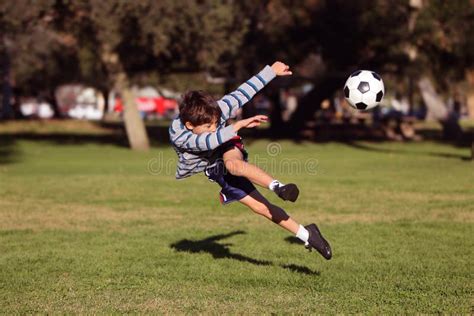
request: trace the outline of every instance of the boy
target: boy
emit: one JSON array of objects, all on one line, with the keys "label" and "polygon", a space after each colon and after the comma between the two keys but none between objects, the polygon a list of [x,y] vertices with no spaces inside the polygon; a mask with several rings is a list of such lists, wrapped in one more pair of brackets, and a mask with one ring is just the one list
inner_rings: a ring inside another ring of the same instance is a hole
[{"label": "boy", "polygon": [[230,125],[226,124],[227,120],[236,116],[236,112],[258,92],[277,76],[286,76],[292,74],[288,66],[280,62],[276,62],[271,66],[266,66],[263,70],[240,86],[233,92],[216,101],[210,95],[200,91],[191,91],[185,94],[179,107],[180,115],[172,123],[169,130],[171,142],[179,158],[176,179],[182,179],[203,171],[211,181],[216,182],[221,186],[220,198],[223,205],[237,200],[251,209],[256,213],[274,222],[297,236],[305,245],[309,249],[314,248],[328,261],[332,256],[330,245],[324,238],[316,225],[312,224],[305,227],[299,224],[281,208],[271,203],[263,196],[258,191],[253,184],[269,189],[277,194],[282,200],[296,201],[299,191],[295,184],[283,184],[258,167],[247,162],[247,155],[241,139],[236,133],[243,128],[254,128],[268,119],[265,115],[259,115],[238,121]]}]

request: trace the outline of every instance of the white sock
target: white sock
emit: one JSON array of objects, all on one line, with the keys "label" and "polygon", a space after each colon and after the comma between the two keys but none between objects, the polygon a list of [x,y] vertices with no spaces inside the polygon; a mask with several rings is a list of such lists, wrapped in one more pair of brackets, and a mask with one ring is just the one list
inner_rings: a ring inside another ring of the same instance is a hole
[{"label": "white sock", "polygon": [[308,242],[309,237],[309,233],[308,231],[304,226],[300,225],[296,235],[296,237],[305,243],[305,246]]},{"label": "white sock", "polygon": [[275,191],[273,190],[278,186],[283,186],[283,184],[277,180],[273,180],[269,185],[270,186],[268,187],[271,191]]}]

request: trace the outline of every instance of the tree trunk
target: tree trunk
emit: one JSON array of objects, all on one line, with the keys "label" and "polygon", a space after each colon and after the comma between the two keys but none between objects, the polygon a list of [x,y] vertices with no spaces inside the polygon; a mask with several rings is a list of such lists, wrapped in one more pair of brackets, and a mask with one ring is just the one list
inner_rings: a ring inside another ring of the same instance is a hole
[{"label": "tree trunk", "polygon": [[440,122],[443,128],[443,134],[445,139],[452,140],[461,140],[463,133],[461,126],[459,125],[458,118],[454,115],[449,113],[442,98],[438,94],[435,90],[431,81],[427,77],[423,77],[418,83],[423,100],[427,107],[429,112],[429,115]]},{"label": "tree trunk", "polygon": [[428,115],[434,119],[441,121],[447,120],[448,116],[448,112],[445,104],[442,99],[435,90],[435,89],[430,79],[426,77],[424,77],[419,80],[418,84],[422,98],[428,110]]},{"label": "tree trunk", "polygon": [[468,83],[468,87],[466,92],[467,96],[467,105],[469,118],[474,119],[474,69],[469,69],[467,70],[466,71],[466,78]]},{"label": "tree trunk", "polygon": [[100,87],[99,90],[104,98],[104,102],[103,115],[103,119],[104,119],[109,111],[109,105],[110,107],[109,100],[109,95],[110,91],[106,88],[104,87]]},{"label": "tree trunk", "polygon": [[314,88],[299,100],[297,109],[293,113],[289,121],[285,125],[284,130],[294,137],[299,139],[302,130],[304,129],[306,121],[314,120],[315,112],[320,109],[320,105],[324,99],[330,99],[338,89],[343,87],[344,82],[341,78],[331,77],[328,76],[321,79],[316,82]]},{"label": "tree trunk", "polygon": [[105,64],[111,78],[116,92],[120,93],[124,107],[124,122],[129,143],[132,150],[148,151],[150,146],[148,137],[143,120],[140,117],[138,109],[135,102],[135,97],[129,87],[129,81],[127,75],[122,66],[117,53],[111,51],[107,45],[102,45],[102,60]]},{"label": "tree trunk", "polygon": [[283,136],[285,130],[284,123],[282,117],[282,110],[281,106],[279,93],[278,89],[274,89],[269,93],[269,98],[272,104],[270,115],[270,130],[271,136],[276,138]]},{"label": "tree trunk", "polygon": [[41,100],[51,105],[51,107],[54,113],[54,118],[57,119],[62,119],[63,117],[58,105],[55,94],[55,90],[52,88],[45,91],[44,91],[39,95]]},{"label": "tree trunk", "polygon": [[472,141],[471,146],[471,160],[473,160],[474,162],[474,141]]},{"label": "tree trunk", "polygon": [[124,71],[116,76],[115,81],[115,85],[118,91],[120,91],[121,96],[124,107],[124,119],[126,131],[130,146],[134,150],[138,150],[145,151],[149,150],[149,142],[144,123],[139,114],[139,112],[135,102],[135,96],[129,87],[127,78]]},{"label": "tree trunk", "polygon": [[0,115],[0,119],[11,119],[13,116],[13,111],[11,103],[12,91],[11,85],[10,70],[10,64],[9,53],[5,48],[5,51],[0,53],[0,56],[2,56],[3,62],[1,63],[1,67],[0,71],[2,80],[2,101]]}]

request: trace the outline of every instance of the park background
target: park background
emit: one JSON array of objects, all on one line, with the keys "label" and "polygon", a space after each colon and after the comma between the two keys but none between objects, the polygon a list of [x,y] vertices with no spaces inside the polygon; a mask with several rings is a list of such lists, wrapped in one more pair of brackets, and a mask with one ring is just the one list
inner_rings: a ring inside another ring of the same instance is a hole
[{"label": "park background", "polygon": [[[0,2],[0,69],[1,73],[0,140],[0,313],[104,313],[108,312],[211,313],[472,313],[473,274],[474,152],[474,36],[474,2],[469,0],[343,1],[304,0],[220,1],[215,0],[187,1],[9,0]],[[297,204],[282,203],[270,194],[263,192],[302,223],[316,222],[333,245],[334,258],[327,262],[315,253],[308,253],[296,239],[238,205],[220,206],[217,186],[200,175],[179,182],[174,179],[177,156],[168,141],[168,123],[176,114],[181,94],[189,89],[204,89],[219,97],[231,91],[266,65],[280,60],[290,65],[294,76],[275,79],[238,114],[242,118],[258,113],[270,115],[270,122],[260,128],[242,132],[251,160],[285,182],[296,182],[302,192]],[[386,92],[382,105],[368,112],[352,110],[341,91],[348,76],[357,69],[370,69],[382,75]]]}]

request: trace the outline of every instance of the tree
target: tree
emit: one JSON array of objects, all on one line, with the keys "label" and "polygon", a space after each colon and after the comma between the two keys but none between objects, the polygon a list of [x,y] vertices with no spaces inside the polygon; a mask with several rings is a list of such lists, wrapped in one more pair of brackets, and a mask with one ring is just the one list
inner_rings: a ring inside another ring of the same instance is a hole
[{"label": "tree", "polygon": [[[35,31],[40,30],[51,37],[51,45],[46,45],[49,58],[35,61],[32,67],[24,68],[19,64],[15,65],[16,75],[20,78],[18,69],[25,69],[25,78],[22,83],[29,82],[31,87],[36,89],[43,85],[53,87],[64,80],[75,80],[87,83],[103,91],[112,88],[116,89],[124,99],[125,109],[124,121],[131,148],[146,150],[149,146],[143,122],[140,119],[129,87],[135,80],[182,71],[218,71],[230,57],[234,56],[240,46],[241,39],[246,30],[244,21],[236,15],[234,2],[223,2],[215,0],[193,1],[177,1],[165,0],[158,2],[152,0],[133,2],[115,0],[105,1],[91,0],[78,2],[62,0],[37,2],[24,0],[19,0],[24,12],[35,12],[27,17],[21,17],[22,12],[13,5],[4,5],[3,16],[11,16],[11,23],[30,19],[32,27]],[[35,82],[35,73],[50,66],[52,72],[45,72],[39,77],[43,82]],[[20,32],[20,26],[16,30],[27,40],[33,40],[27,31]],[[43,21],[40,28],[35,27],[38,21]]]},{"label": "tree", "polygon": [[[256,3],[252,1],[240,1],[243,11],[247,12],[250,20],[249,27],[244,43],[245,49],[241,59],[235,61],[239,65],[247,65],[249,69],[275,58],[281,58],[293,65],[301,64],[312,55],[322,59],[322,67],[308,77],[302,78],[313,83],[314,88],[300,103],[299,107],[286,127],[276,126],[275,131],[288,131],[293,135],[298,134],[307,119],[312,117],[321,101],[332,96],[336,90],[341,89],[346,78],[353,70],[364,68],[372,69],[381,73],[390,74],[400,82],[410,79],[415,82],[427,74],[436,80],[439,87],[449,87],[463,79],[463,74],[467,78],[472,78],[473,40],[469,30],[473,29],[474,6],[470,0],[438,1],[406,1],[397,2],[382,0],[377,1],[369,0],[346,1],[340,0],[325,1],[313,0],[296,1],[286,0],[267,0]],[[414,2],[425,3],[423,10],[417,11]],[[309,73],[304,69],[298,73]]]},{"label": "tree", "polygon": [[[31,1],[21,0],[15,2],[7,1],[0,2],[0,43],[0,55],[2,55],[2,71],[4,75],[4,90],[9,94],[13,84],[22,93],[28,94],[34,92],[48,97],[53,95],[54,86],[58,84],[60,80],[59,68],[62,60],[58,59],[60,46],[59,40],[48,28],[51,18],[46,12],[48,8],[52,6],[53,1],[45,0],[36,1],[33,6]],[[9,98],[4,95],[4,108],[9,107]]]},{"label": "tree", "polygon": [[[474,39],[471,33],[474,26],[474,2],[467,0],[456,0],[447,2],[441,1],[431,1],[425,6],[421,7],[414,32],[416,37],[415,48],[418,56],[417,61],[424,66],[424,72],[429,78],[433,78],[438,88],[451,94],[456,94],[456,90],[462,90],[458,82],[465,81],[464,93],[467,97],[469,112],[474,116]],[[451,124],[444,124],[448,129],[452,129]]]},{"label": "tree", "polygon": [[197,2],[179,1],[145,1],[135,2],[90,0],[85,6],[80,4],[71,11],[81,13],[81,20],[94,30],[96,45],[100,52],[100,60],[107,70],[108,76],[116,90],[120,91],[125,103],[125,124],[132,148],[146,149],[148,144],[144,127],[139,118],[129,87],[135,75],[156,71],[164,73],[182,69],[199,70],[216,67],[222,56],[233,53],[239,40],[238,33],[234,31],[233,25],[236,21],[231,5],[223,6],[220,1],[210,0]]}]

